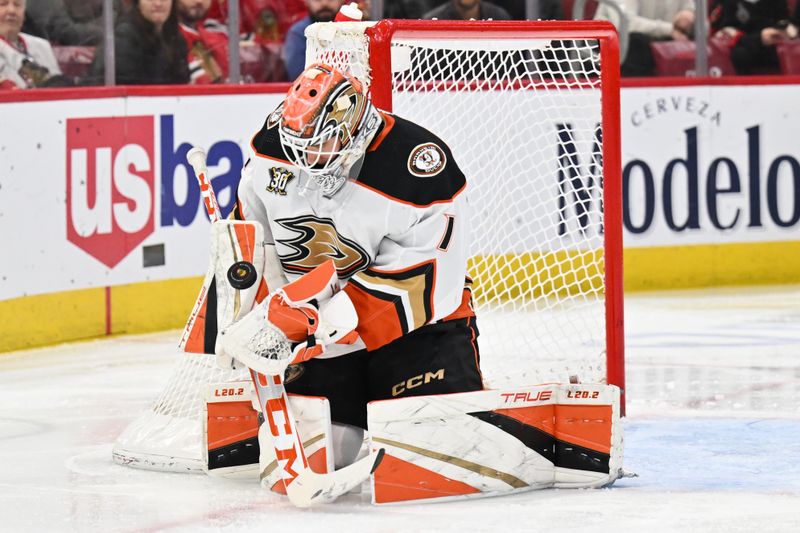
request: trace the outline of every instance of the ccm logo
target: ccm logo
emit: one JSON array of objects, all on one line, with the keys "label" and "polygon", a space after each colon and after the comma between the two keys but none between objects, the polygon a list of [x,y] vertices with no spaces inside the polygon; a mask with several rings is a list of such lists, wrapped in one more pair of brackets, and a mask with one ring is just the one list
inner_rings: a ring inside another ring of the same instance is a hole
[{"label": "ccm logo", "polygon": [[241,388],[235,388],[217,389],[213,392],[215,397],[240,396],[243,395],[245,389],[240,387]]},{"label": "ccm logo", "polygon": [[399,383],[392,387],[392,396],[395,397],[407,390],[415,388],[428,383],[434,380],[444,380],[445,374],[445,369],[442,368],[434,372],[428,372],[410,378],[403,382]]},{"label": "ccm logo", "polygon": [[530,392],[508,393],[501,393],[504,403],[528,402],[537,401],[545,401],[551,399],[552,395],[552,391],[546,390],[544,391],[538,391],[534,393]]},{"label": "ccm logo", "polygon": [[289,417],[284,396],[267,400],[266,404],[267,420],[273,439],[272,443],[275,449],[277,460],[283,471],[282,477],[288,484],[300,474],[293,468],[303,452],[296,449],[297,443]]}]

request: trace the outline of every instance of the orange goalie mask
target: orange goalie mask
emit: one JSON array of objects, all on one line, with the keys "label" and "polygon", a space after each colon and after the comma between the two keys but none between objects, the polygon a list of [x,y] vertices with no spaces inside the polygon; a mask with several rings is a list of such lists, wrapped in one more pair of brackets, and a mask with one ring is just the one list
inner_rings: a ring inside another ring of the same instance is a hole
[{"label": "orange goalie mask", "polygon": [[280,139],[288,158],[295,165],[317,179],[328,194],[332,194],[339,188],[353,164],[362,156],[380,121],[361,84],[358,80],[324,64],[314,64],[306,69],[293,84],[283,104],[279,133]]}]

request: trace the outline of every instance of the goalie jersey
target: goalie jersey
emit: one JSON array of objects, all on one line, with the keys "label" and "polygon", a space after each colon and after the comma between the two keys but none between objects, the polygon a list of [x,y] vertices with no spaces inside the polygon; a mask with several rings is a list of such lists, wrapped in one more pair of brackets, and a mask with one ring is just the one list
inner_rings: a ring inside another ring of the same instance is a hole
[{"label": "goalie jersey", "polygon": [[363,348],[374,350],[424,325],[438,321],[473,316],[470,304],[470,282],[466,275],[469,241],[468,207],[465,193],[466,181],[445,143],[424,128],[397,116],[381,113],[384,123],[368,148],[356,180],[350,178],[333,197],[325,197],[315,181],[290,163],[279,140],[278,123],[273,114],[251,141],[252,153],[241,175],[235,217],[258,221],[264,226],[267,244],[274,244],[284,272],[290,281],[332,258],[339,276],[358,313],[360,342],[342,349],[346,351]]}]

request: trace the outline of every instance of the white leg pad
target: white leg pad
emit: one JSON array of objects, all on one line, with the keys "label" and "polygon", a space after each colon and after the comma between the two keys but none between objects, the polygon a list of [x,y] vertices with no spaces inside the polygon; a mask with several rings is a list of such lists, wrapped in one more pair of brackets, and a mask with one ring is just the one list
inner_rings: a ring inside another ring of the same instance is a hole
[{"label": "white leg pad", "polygon": [[339,469],[353,463],[356,459],[362,447],[364,439],[364,430],[359,427],[346,424],[336,423],[332,423],[332,446],[334,453],[334,458],[335,468]]},{"label": "white leg pad", "polygon": [[259,448],[257,436],[259,427],[258,412],[253,406],[251,398],[255,395],[251,381],[241,381],[206,385],[205,402],[204,432],[206,448],[206,471],[209,476],[242,479],[257,479]]},{"label": "white leg pad", "polygon": [[[259,406],[253,400],[255,396],[252,381],[242,381],[207,385],[205,393],[206,407],[204,431],[206,447],[206,470],[209,476],[242,479],[261,479],[262,485],[280,492],[285,492],[278,472],[274,449],[267,423],[259,424]],[[314,471],[320,473],[333,471],[334,459],[352,462],[359,450],[363,441],[362,429],[343,426],[331,429],[329,404],[326,398],[301,396],[289,394],[289,401],[304,448],[305,453]],[[333,443],[339,443],[343,451],[334,453]]]},{"label": "white leg pad", "polygon": [[618,387],[597,384],[547,384],[512,390],[493,390],[434,396],[424,396],[371,402],[368,407],[368,422],[372,448],[385,447],[386,455],[373,476],[373,502],[379,504],[419,500],[471,498],[553,487],[566,488],[583,488],[609,485],[620,476],[622,465],[622,431],[620,421]]}]

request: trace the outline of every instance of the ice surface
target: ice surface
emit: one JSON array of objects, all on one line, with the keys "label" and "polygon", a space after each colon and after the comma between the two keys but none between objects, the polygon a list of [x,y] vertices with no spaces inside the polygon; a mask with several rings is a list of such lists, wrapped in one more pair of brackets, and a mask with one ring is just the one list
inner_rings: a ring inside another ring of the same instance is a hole
[{"label": "ice surface", "polygon": [[[283,498],[261,491],[257,484],[213,479],[202,476],[134,470],[111,463],[111,444],[124,427],[142,411],[162,388],[176,356],[177,332],[125,337],[0,355],[0,531],[276,531],[369,532],[423,531],[720,531],[800,531],[800,286],[659,293],[627,296],[625,309],[628,376],[625,466],[640,477],[618,481],[610,490],[549,490],[474,501],[373,507],[365,494],[349,494],[334,504],[309,510],[296,510]],[[496,385],[513,385],[525,362],[522,354],[519,359],[483,360],[485,375]]]}]

